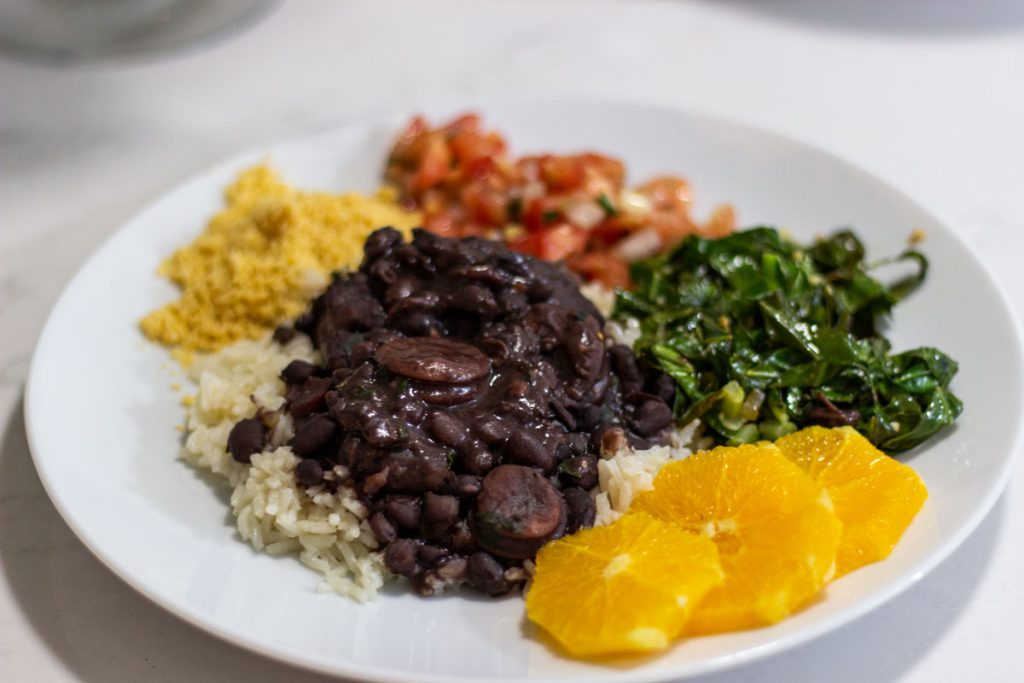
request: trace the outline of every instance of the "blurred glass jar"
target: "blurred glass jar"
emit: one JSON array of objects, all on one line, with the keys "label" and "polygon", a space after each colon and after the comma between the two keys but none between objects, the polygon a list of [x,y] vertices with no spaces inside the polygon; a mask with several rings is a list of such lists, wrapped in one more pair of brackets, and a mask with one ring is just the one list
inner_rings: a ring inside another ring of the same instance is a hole
[{"label": "blurred glass jar", "polygon": [[126,57],[144,57],[199,48],[237,33],[251,25],[277,4],[277,0],[0,0],[0,49],[13,56],[28,60],[55,63],[72,63]]}]

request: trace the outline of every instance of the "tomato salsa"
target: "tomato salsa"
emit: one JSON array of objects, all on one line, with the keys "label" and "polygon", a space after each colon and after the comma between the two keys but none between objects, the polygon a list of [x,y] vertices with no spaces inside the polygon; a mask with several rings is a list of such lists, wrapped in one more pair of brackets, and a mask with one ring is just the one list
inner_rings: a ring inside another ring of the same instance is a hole
[{"label": "tomato salsa", "polygon": [[624,162],[592,151],[566,155],[544,154],[515,158],[509,155],[506,140],[498,132],[486,130],[478,114],[466,114],[433,129],[422,116],[415,116],[398,138],[388,158],[384,177],[398,188],[404,208],[423,212],[425,229],[446,237],[481,236],[505,241],[512,249],[548,260],[562,260],[586,281],[596,281],[608,287],[628,287],[630,263],[666,250],[690,234],[719,238],[734,231],[734,218],[731,206],[719,206],[706,223],[697,223],[690,215],[691,194],[688,182],[676,176],[659,176],[635,187],[627,186]]}]

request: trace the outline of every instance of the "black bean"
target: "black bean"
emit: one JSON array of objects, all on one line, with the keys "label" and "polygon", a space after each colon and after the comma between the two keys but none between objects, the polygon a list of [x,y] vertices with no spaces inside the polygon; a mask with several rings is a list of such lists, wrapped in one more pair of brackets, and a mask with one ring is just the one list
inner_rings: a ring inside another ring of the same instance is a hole
[{"label": "black bean", "polygon": [[485,552],[475,552],[468,558],[466,570],[466,579],[471,586],[489,595],[499,595],[507,592],[511,589],[511,585],[504,577],[504,568],[493,556]]},{"label": "black bean", "polygon": [[288,385],[293,385],[300,384],[310,377],[313,376],[316,370],[316,366],[303,360],[296,359],[290,362],[282,371],[280,375],[281,379]]},{"label": "black bean", "polygon": [[398,417],[388,418],[377,416],[372,416],[361,427],[362,435],[366,442],[378,446],[393,446],[404,442],[408,436],[406,429]]},{"label": "black bean", "polygon": [[397,538],[397,529],[383,513],[377,512],[372,515],[369,519],[369,524],[370,528],[378,542],[382,546],[388,545]]},{"label": "black bean", "polygon": [[430,417],[429,427],[433,436],[440,442],[446,445],[457,448],[465,444],[469,436],[468,427],[458,418],[446,411],[436,411]]},{"label": "black bean", "polygon": [[646,438],[638,436],[630,432],[627,436],[630,447],[636,450],[646,450],[654,446],[654,442]]},{"label": "black bean", "polygon": [[583,431],[593,431],[601,422],[602,416],[602,412],[600,407],[596,405],[588,405],[580,411],[577,423],[577,428]]},{"label": "black bean", "polygon": [[294,327],[287,325],[282,325],[275,328],[273,335],[273,340],[281,345],[285,345],[292,341],[297,334]]},{"label": "black bean", "polygon": [[322,377],[310,377],[300,384],[291,386],[287,392],[288,410],[295,417],[303,417],[324,407],[326,395],[333,383],[330,378]]},{"label": "black bean", "polygon": [[388,544],[384,554],[384,562],[389,571],[401,575],[408,575],[413,573],[416,568],[417,550],[417,544],[413,539],[399,538]]},{"label": "black bean", "polygon": [[420,382],[411,382],[410,387],[412,394],[423,401],[432,405],[445,406],[453,406],[465,403],[476,397],[484,386],[480,383],[459,384]]},{"label": "black bean", "polygon": [[527,296],[531,302],[540,302],[548,300],[553,295],[553,289],[549,283],[539,280],[535,280],[530,285],[526,293]]},{"label": "black bean", "polygon": [[498,314],[499,306],[490,290],[480,286],[471,284],[457,290],[449,299],[449,306],[455,310],[468,312],[487,318],[491,318]]},{"label": "black bean", "polygon": [[506,362],[511,355],[510,349],[505,340],[498,338],[486,338],[480,343],[483,350],[490,358],[494,364],[500,365]]},{"label": "black bean", "polygon": [[465,579],[468,563],[467,558],[456,556],[449,556],[441,560],[435,570],[437,574],[440,578],[450,582],[457,582]]},{"label": "black bean", "polygon": [[486,444],[493,445],[505,441],[508,437],[511,431],[510,427],[503,421],[497,417],[481,419],[474,427],[474,431]]},{"label": "black bean", "polygon": [[295,472],[296,481],[300,484],[307,487],[314,486],[322,482],[324,478],[324,469],[316,459],[303,459],[296,465]]},{"label": "black bean", "polygon": [[571,455],[584,455],[588,453],[590,440],[585,434],[575,432],[567,435],[566,440]]},{"label": "black bean", "polygon": [[597,457],[592,455],[572,457],[562,462],[559,466],[564,481],[569,485],[589,490],[598,484]]},{"label": "black bean", "polygon": [[400,528],[408,530],[414,530],[419,526],[421,515],[421,502],[419,498],[402,495],[394,495],[387,498],[383,510],[387,517]]},{"label": "black bean", "polygon": [[556,399],[554,399],[548,403],[558,418],[570,431],[575,430],[576,426],[576,420],[566,407],[563,402]]},{"label": "black bean", "polygon": [[[348,435],[339,446],[335,455],[334,459],[338,464],[355,469],[360,464],[361,458],[369,450],[365,448],[365,443],[359,436],[353,435]],[[378,463],[365,463],[370,466],[358,467],[362,471],[367,472],[379,469],[376,465]]]},{"label": "black bean", "polygon": [[386,287],[394,283],[398,277],[398,266],[394,262],[382,259],[377,261],[370,266],[367,271],[369,282],[376,293],[382,287]]},{"label": "black bean", "polygon": [[435,491],[441,487],[445,480],[448,470],[448,460],[446,452],[423,441],[414,441],[409,443],[409,449],[394,450],[388,453],[387,461],[390,472],[387,485],[391,491],[405,493],[422,493],[428,491]]},{"label": "black bean", "polygon": [[306,457],[315,453],[327,444],[335,434],[337,425],[333,419],[326,415],[314,415],[299,425],[296,429],[291,443],[293,452],[301,457]]},{"label": "black bean", "polygon": [[661,399],[649,399],[640,404],[635,411],[632,423],[633,430],[642,436],[651,436],[664,429],[672,423],[673,416],[671,408]]},{"label": "black bean", "polygon": [[465,554],[474,551],[476,547],[475,539],[465,520],[459,520],[454,527],[450,530],[450,534],[446,545],[456,552]]},{"label": "black bean", "polygon": [[423,518],[428,522],[448,526],[455,522],[458,517],[459,511],[459,500],[453,496],[447,495],[439,495],[429,492],[424,495],[422,508],[423,514]]},{"label": "black bean", "polygon": [[397,313],[393,318],[389,319],[389,325],[398,331],[410,336],[429,336],[435,332],[439,332],[444,329],[442,323],[433,315],[423,310],[405,310]]},{"label": "black bean", "polygon": [[234,460],[247,465],[251,460],[252,455],[261,452],[266,442],[266,430],[262,422],[257,418],[248,418],[240,421],[234,425],[229,434],[227,442],[227,449]]},{"label": "black bean", "polygon": [[418,560],[427,566],[432,566],[447,555],[446,551],[438,546],[427,544],[423,544],[418,548],[417,555]]},{"label": "black bean", "polygon": [[445,485],[444,492],[461,498],[474,497],[479,493],[481,481],[481,477],[479,476],[461,474],[451,478]]},{"label": "black bean", "polygon": [[412,296],[416,292],[418,282],[414,278],[408,277],[403,277],[396,280],[388,287],[384,296],[384,303],[390,310],[399,302]]},{"label": "black bean", "polygon": [[364,340],[351,346],[351,350],[349,354],[350,361],[353,367],[357,367],[369,361],[372,357],[376,349],[376,345],[373,342]]},{"label": "black bean", "polygon": [[467,449],[458,455],[458,461],[463,468],[472,475],[483,475],[490,471],[498,462],[498,457],[496,453],[481,445],[477,444]]},{"label": "black bean", "polygon": [[512,433],[506,444],[507,457],[514,463],[535,467],[545,472],[551,470],[555,465],[555,453],[550,449],[538,438],[529,432],[523,430]]},{"label": "black bean", "polygon": [[326,313],[333,326],[352,331],[366,331],[382,325],[387,320],[382,306],[373,296],[364,275],[358,274],[353,279],[352,286],[343,288],[328,288],[326,300]]},{"label": "black bean", "polygon": [[641,389],[643,384],[643,376],[637,364],[635,355],[629,347],[622,345],[614,345],[609,350],[612,367],[619,378],[626,392],[637,391]]},{"label": "black bean", "polygon": [[592,384],[600,372],[605,356],[605,347],[601,337],[600,325],[595,317],[589,316],[581,320],[577,319],[572,319],[564,333],[563,340],[564,348],[572,363],[573,369],[577,376],[586,380]]},{"label": "black bean", "polygon": [[365,256],[365,261],[369,262],[382,256],[398,245],[402,243],[402,235],[398,231],[391,227],[385,227],[373,232],[367,239],[364,246]]},{"label": "black bean", "polygon": [[516,315],[523,313],[529,305],[527,298],[523,293],[509,289],[504,289],[497,295],[497,300],[499,308],[502,313]]},{"label": "black bean", "polygon": [[579,487],[572,487],[564,490],[563,495],[566,502],[568,517],[566,533],[571,534],[581,529],[593,526],[596,516],[596,509],[593,499],[587,491]]},{"label": "black bean", "polygon": [[676,383],[669,375],[659,372],[654,380],[650,382],[650,393],[657,396],[671,406],[676,393]]}]

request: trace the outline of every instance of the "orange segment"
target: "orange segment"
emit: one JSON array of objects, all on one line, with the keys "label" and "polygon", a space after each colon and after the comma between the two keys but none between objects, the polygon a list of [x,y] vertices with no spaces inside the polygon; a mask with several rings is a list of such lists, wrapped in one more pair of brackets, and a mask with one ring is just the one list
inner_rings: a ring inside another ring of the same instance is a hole
[{"label": "orange segment", "polygon": [[841,530],[824,488],[783,456],[773,444],[764,443],[733,448],[721,447],[666,465],[654,480],[654,489],[639,494],[632,507],[711,538],[717,546],[726,581],[709,592],[687,627],[687,633],[702,634],[749,628],[777,622],[811,599],[822,587],[832,571]]},{"label": "orange segment", "polygon": [[680,633],[694,607],[709,589],[722,581],[722,573],[714,544],[704,538],[642,513],[627,515],[609,526],[587,529],[547,544],[539,551],[532,585],[526,597],[527,616],[553,636],[572,656],[644,653],[664,648]]},{"label": "orange segment", "polygon": [[844,526],[837,557],[837,577],[865,565],[883,559],[888,556],[927,498],[927,489],[914,470],[879,451],[864,437],[849,427],[835,428],[811,427],[781,438],[777,443],[783,454],[823,485],[829,493],[837,516]]}]

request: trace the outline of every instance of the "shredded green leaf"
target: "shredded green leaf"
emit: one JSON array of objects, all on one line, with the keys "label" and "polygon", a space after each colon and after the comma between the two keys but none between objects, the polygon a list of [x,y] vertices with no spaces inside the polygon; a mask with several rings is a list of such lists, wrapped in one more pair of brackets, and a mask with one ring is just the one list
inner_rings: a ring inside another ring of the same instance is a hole
[{"label": "shredded green leaf", "polygon": [[[881,449],[892,452],[913,448],[956,420],[963,406],[948,387],[957,370],[956,362],[935,348],[925,347],[894,354],[878,327],[895,305],[923,282],[929,265],[924,255],[912,250],[873,265],[866,264],[863,244],[847,229],[803,247],[785,239],[773,228],[757,227],[716,240],[691,237],[667,253],[636,264],[630,270],[636,289],[618,293],[614,318],[638,318],[642,334],[634,349],[669,374],[678,385],[675,409],[680,424],[700,417],[720,443],[735,444],[776,437],[810,424],[853,425]],[[912,274],[888,286],[871,276],[871,269],[898,263],[914,266]]]},{"label": "shredded green leaf", "polygon": [[618,211],[610,199],[605,193],[601,193],[597,200],[599,204],[604,211],[607,217],[615,217],[618,213]]}]

